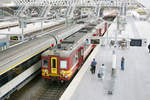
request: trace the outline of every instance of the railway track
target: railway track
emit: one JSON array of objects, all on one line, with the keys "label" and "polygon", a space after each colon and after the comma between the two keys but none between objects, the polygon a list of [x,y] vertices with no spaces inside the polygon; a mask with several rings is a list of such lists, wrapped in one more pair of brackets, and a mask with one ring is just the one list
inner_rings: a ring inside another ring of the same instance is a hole
[{"label": "railway track", "polygon": [[50,82],[52,83],[47,83],[39,92],[36,96],[31,99],[34,100],[59,100],[59,98],[63,93],[69,84],[71,82],[69,82],[62,84],[61,84],[57,82]]}]

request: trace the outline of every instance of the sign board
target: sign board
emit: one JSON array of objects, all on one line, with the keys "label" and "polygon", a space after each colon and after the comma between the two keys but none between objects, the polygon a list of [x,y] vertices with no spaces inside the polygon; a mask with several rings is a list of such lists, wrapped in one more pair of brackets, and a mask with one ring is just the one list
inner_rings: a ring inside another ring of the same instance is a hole
[{"label": "sign board", "polygon": [[[147,45],[147,39],[141,38],[137,39],[131,38],[124,38],[118,37],[116,43],[117,41],[117,45],[120,46],[131,46],[146,47]],[[106,37],[93,36],[89,36],[86,40],[86,44],[98,44],[105,45],[106,43],[106,42],[110,44],[111,46],[113,44],[114,45],[115,41],[115,37],[110,37],[106,38]],[[113,41],[114,43],[112,43]]]},{"label": "sign board", "polygon": [[131,39],[130,44],[130,46],[142,46],[142,40],[140,39]]},{"label": "sign board", "polygon": [[91,41],[91,44],[100,44],[100,39],[91,39],[90,43]]},{"label": "sign board", "polygon": [[130,44],[130,46],[140,46],[145,47],[147,44],[147,40],[145,39],[131,39]]},{"label": "sign board", "polygon": [[93,36],[89,37],[86,39],[86,44],[100,44],[102,40],[102,38],[96,36],[92,37]]}]

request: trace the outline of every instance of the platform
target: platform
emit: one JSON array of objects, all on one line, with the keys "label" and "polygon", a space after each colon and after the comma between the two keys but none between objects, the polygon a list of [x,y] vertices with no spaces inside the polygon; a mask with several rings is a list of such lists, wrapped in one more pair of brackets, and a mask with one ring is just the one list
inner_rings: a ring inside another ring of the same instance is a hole
[{"label": "platform", "polygon": [[[30,32],[35,32],[41,30],[43,26],[43,29],[45,29],[51,27],[60,23],[63,23],[64,21],[64,19],[61,19],[57,20],[52,20],[48,22],[42,24],[44,25],[42,26],[41,27],[41,22],[32,23],[27,25],[26,26],[24,29],[24,35],[27,34],[32,33]],[[13,34],[16,34],[21,35],[22,33],[22,28],[21,28],[18,26],[14,27],[13,27],[9,29],[2,29],[0,30],[0,34],[11,34],[9,35]]]},{"label": "platform", "polygon": [[17,21],[7,22],[9,21],[5,22],[0,22],[0,29],[5,28],[12,27],[13,26],[17,26],[18,24],[18,22]]},{"label": "platform", "polygon": [[[83,67],[70,85],[74,85],[77,88],[71,91],[70,87],[70,92],[75,91],[74,92],[70,98],[60,99],[63,100],[101,100],[99,99],[106,100],[149,100],[150,96],[150,81],[149,77],[150,75],[149,70],[150,72],[150,66],[149,68],[150,63],[149,58],[150,60],[150,54],[148,54],[148,52],[145,48],[133,47],[129,48],[131,49],[123,50],[117,50],[116,55],[117,53],[117,74],[116,76],[113,95],[108,95],[106,92],[107,89],[109,84],[108,81],[110,78],[110,71],[112,63],[112,50],[109,49],[111,48],[106,47],[102,47],[98,46],[83,66]],[[88,63],[92,61],[92,58],[96,58],[96,60],[98,63],[97,67],[98,67],[103,63],[105,64],[106,68],[106,77],[102,80],[98,79],[97,74],[93,75],[91,74],[90,69],[90,63]],[[120,68],[120,62],[121,56],[125,56],[125,71],[121,71]],[[69,85],[68,90],[70,86]],[[85,72],[84,74],[82,73]],[[69,93],[68,96],[69,98]]]}]

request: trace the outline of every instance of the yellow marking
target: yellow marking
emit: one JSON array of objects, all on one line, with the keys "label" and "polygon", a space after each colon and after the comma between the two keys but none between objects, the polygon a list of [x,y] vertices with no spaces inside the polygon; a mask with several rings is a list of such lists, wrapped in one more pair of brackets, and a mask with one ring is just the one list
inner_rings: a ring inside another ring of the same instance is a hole
[{"label": "yellow marking", "polygon": [[[57,76],[60,76],[60,77],[65,77],[66,74],[69,77],[72,75],[72,70],[64,71],[64,70],[62,71],[63,72],[63,76],[61,76],[61,74],[59,75],[59,74],[48,73],[48,70],[47,73],[46,72],[47,76],[57,77]],[[42,74],[44,76],[45,70],[42,71]],[[61,72],[60,73],[61,73]]]},{"label": "yellow marking", "polygon": [[21,63],[30,58],[34,56],[44,50],[48,48],[49,47],[51,46],[48,46],[44,48],[35,53],[30,56],[26,58],[21,61],[20,61],[12,66],[1,72],[0,73],[1,74],[16,66],[17,65],[21,64]]},{"label": "yellow marking", "polygon": [[59,76],[61,75],[55,74],[49,74],[49,76],[53,76],[54,77]]},{"label": "yellow marking", "polygon": [[63,76],[61,77],[65,77],[66,74],[69,78],[72,74],[72,70],[67,70],[69,71],[61,71],[63,72]]}]

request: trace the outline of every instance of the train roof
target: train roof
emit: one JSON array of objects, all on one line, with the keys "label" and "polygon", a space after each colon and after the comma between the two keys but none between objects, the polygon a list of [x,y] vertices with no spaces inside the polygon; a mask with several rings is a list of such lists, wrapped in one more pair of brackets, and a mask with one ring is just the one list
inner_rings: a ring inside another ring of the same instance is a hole
[{"label": "train roof", "polygon": [[83,37],[85,36],[91,32],[92,30],[92,28],[82,28],[82,29],[70,36],[65,39],[64,39],[62,43],[57,45],[57,47],[55,47],[46,51],[41,55],[43,56],[54,55],[63,57],[68,56],[76,49],[80,47],[81,45],[81,44],[85,43],[86,38]]}]

